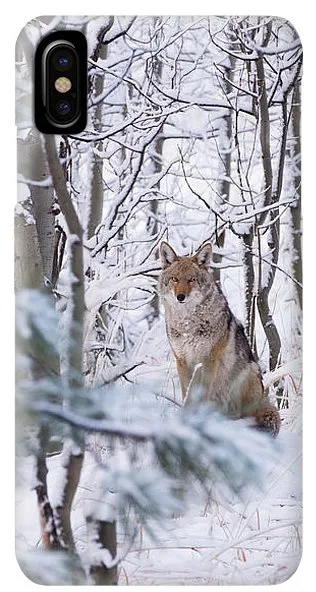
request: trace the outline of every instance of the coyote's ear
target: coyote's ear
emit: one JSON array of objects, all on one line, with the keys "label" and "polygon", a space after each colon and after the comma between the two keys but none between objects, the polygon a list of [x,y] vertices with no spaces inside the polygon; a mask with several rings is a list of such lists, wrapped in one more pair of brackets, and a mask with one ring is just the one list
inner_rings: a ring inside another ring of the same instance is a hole
[{"label": "coyote's ear", "polygon": [[200,248],[194,256],[199,266],[207,267],[209,266],[212,252],[212,247],[210,243],[206,243],[206,244],[200,247]]},{"label": "coyote's ear", "polygon": [[178,260],[178,257],[175,252],[170,246],[167,242],[162,242],[160,246],[160,255],[163,269],[164,269],[170,265],[177,260]]}]

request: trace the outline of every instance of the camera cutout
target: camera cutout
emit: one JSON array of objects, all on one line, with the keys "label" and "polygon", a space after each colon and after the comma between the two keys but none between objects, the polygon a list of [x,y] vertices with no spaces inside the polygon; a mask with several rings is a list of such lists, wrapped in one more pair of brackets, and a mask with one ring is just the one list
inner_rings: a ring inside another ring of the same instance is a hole
[{"label": "camera cutout", "polygon": [[53,33],[42,39],[36,51],[35,58],[35,123],[40,132],[47,133],[79,133],[85,128],[87,117],[87,44],[84,35],[77,31],[60,31]]}]

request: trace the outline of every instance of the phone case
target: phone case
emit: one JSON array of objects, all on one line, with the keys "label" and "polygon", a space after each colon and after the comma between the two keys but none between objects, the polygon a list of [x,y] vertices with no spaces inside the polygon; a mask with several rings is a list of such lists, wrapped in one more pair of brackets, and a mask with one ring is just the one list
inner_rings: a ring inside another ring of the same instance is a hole
[{"label": "phone case", "polygon": [[[16,488],[16,551],[19,567],[32,582],[53,585],[216,585],[275,584],[285,581],[297,570],[301,555],[302,310],[300,89],[302,73],[302,46],[296,30],[285,18],[265,16],[47,16],[34,19],[23,28],[16,43],[16,104],[18,167],[18,198],[15,213],[17,475]],[[88,124],[79,135],[43,135],[35,128],[33,64],[37,44],[45,36],[58,29],[83,31],[88,41]]]}]

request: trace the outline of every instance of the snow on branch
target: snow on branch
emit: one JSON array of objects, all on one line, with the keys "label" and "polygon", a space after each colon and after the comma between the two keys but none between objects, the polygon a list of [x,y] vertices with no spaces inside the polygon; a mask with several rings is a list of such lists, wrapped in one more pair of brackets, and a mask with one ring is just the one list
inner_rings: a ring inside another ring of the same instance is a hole
[{"label": "snow on branch", "polygon": [[301,49],[301,42],[299,38],[291,43],[284,43],[279,45],[275,45],[269,44],[269,46],[262,46],[255,43],[249,40],[249,47],[259,55],[271,55],[269,56],[275,55],[282,54],[299,49]]},{"label": "snow on branch", "polygon": [[[168,475],[179,474],[183,480],[192,477],[203,483],[209,483],[215,476],[235,491],[239,492],[247,485],[254,483],[259,484],[264,481],[264,476],[274,460],[276,460],[277,446],[269,436],[254,429],[250,420],[233,421],[220,414],[210,405],[202,405],[190,410],[181,410],[175,416],[168,418],[157,418],[154,424],[139,410],[139,417],[125,422],[116,414],[112,418],[109,410],[109,419],[94,419],[45,401],[38,401],[33,404],[32,409],[43,416],[55,418],[79,430],[89,433],[95,432],[109,436],[127,439],[137,442],[152,442],[154,454],[159,464]],[[136,413],[134,404],[133,409],[134,418]]]}]

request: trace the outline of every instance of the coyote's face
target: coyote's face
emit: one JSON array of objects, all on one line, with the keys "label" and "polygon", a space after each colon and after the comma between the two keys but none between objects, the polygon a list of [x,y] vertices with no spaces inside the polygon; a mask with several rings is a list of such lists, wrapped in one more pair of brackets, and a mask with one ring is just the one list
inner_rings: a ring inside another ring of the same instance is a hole
[{"label": "coyote's face", "polygon": [[186,304],[196,305],[202,301],[205,295],[209,292],[212,281],[212,276],[208,270],[211,254],[211,245],[208,243],[201,247],[194,256],[184,257],[179,257],[168,243],[163,242],[160,248],[160,252],[163,270],[160,277],[160,292],[163,298],[171,304],[179,303],[179,306]]}]

